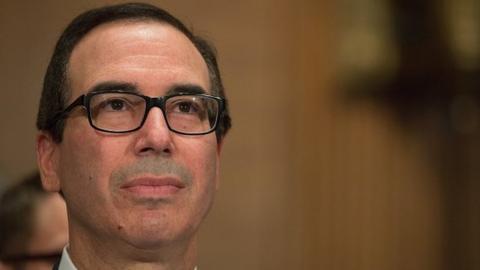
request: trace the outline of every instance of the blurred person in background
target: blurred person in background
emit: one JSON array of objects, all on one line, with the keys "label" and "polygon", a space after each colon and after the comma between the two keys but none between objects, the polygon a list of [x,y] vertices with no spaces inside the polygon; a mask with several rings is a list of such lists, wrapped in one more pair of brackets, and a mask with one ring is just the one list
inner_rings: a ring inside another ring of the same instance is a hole
[{"label": "blurred person in background", "polygon": [[0,270],[35,270],[52,269],[53,264],[60,258],[62,250],[68,240],[68,228],[65,203],[62,197],[57,193],[48,192],[43,190],[39,174],[36,172],[23,180],[10,186],[1,194],[0,201]]},{"label": "blurred person in background", "polygon": [[6,176],[5,178],[5,173],[4,175],[3,170],[0,170],[0,194],[3,194],[3,192],[7,187],[8,182]]}]

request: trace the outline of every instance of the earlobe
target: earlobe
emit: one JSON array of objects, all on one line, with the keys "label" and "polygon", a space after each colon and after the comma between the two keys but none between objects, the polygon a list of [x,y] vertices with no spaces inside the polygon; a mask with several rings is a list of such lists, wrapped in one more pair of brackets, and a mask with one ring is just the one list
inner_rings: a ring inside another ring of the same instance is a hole
[{"label": "earlobe", "polygon": [[219,157],[221,153],[223,146],[224,140],[225,138],[224,137],[222,138],[221,139],[217,141],[217,156]]},{"label": "earlobe", "polygon": [[215,181],[216,190],[218,190],[220,186],[220,157],[223,145],[223,139],[225,138],[222,138],[222,139],[218,141],[217,146],[216,157],[217,161],[216,168],[216,183]]},{"label": "earlobe", "polygon": [[60,183],[57,170],[58,158],[58,144],[54,142],[50,134],[44,132],[40,132],[37,136],[36,144],[37,164],[41,176],[42,184],[45,190],[50,191],[56,192],[60,191]]}]

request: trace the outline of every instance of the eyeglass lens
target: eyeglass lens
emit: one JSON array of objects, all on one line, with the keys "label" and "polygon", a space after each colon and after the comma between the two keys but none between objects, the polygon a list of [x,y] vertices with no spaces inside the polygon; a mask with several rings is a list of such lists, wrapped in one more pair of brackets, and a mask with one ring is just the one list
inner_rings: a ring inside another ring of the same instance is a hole
[{"label": "eyeglass lens", "polygon": [[[95,127],[103,130],[117,132],[123,132],[133,130],[140,127],[145,116],[147,104],[146,99],[138,95],[127,93],[102,93],[91,96],[89,106],[92,123]],[[191,134],[208,132],[215,126],[219,108],[217,100],[208,96],[196,95],[180,95],[176,96],[168,97],[165,102],[164,111],[165,118],[170,128],[175,131],[183,133]]]}]

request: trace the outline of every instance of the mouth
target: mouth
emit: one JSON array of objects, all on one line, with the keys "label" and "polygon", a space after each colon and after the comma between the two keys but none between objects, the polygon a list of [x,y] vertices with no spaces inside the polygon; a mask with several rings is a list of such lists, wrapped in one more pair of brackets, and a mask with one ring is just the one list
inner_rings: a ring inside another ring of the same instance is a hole
[{"label": "mouth", "polygon": [[184,183],[175,177],[167,176],[150,176],[146,177],[139,177],[127,182],[119,187],[121,190],[125,191],[135,197],[142,198],[159,198],[157,199],[166,198],[172,196],[178,193],[178,192],[186,187]]}]

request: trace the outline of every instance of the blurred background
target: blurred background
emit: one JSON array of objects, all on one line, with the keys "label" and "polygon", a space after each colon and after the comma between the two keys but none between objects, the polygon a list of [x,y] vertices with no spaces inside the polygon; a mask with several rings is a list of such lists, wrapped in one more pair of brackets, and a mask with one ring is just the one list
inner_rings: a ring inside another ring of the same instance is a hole
[{"label": "blurred background", "polygon": [[[148,1],[166,8],[216,45],[235,125],[226,139],[222,160],[222,180],[216,203],[201,232],[200,269],[260,270],[277,269],[399,270],[460,269],[480,269],[480,165],[480,86],[480,2],[476,0],[349,0],[329,1],[307,0],[247,0],[243,1],[199,0]],[[87,9],[121,1],[77,1],[44,0],[40,1],[1,1],[0,6],[0,73],[2,85],[0,104],[0,188],[35,169],[35,120],[43,76],[57,38],[72,18]]]}]

